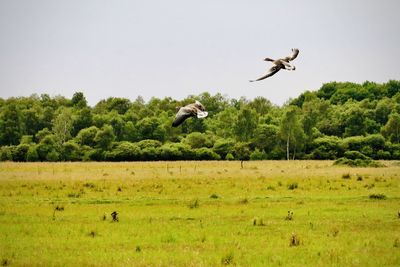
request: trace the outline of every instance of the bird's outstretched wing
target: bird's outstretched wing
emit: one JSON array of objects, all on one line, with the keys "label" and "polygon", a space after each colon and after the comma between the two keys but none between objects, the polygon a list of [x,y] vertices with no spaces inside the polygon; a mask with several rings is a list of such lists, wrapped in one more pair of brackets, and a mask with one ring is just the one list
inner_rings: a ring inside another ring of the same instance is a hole
[{"label": "bird's outstretched wing", "polygon": [[297,57],[299,53],[299,49],[295,48],[291,50],[293,51],[291,52],[293,52],[291,56],[289,56],[285,57],[285,61],[289,62],[293,60]]},{"label": "bird's outstretched wing", "polygon": [[189,107],[181,107],[176,115],[175,119],[172,124],[173,127],[176,127],[183,123],[186,119],[192,116],[194,116],[193,109]]},{"label": "bird's outstretched wing", "polygon": [[278,72],[281,68],[277,66],[274,66],[270,68],[266,74],[259,78],[255,80],[250,80],[250,82],[253,82],[262,80],[267,78],[273,75]]}]

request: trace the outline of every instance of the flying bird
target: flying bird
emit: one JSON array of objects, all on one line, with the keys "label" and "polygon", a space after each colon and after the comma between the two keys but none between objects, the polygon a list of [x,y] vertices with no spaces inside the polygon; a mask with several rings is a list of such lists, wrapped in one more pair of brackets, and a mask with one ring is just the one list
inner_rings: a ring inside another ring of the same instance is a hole
[{"label": "flying bird", "polygon": [[281,69],[292,70],[296,70],[295,66],[289,64],[289,62],[293,60],[298,56],[299,52],[300,51],[296,48],[297,49],[292,49],[292,55],[280,59],[274,60],[269,58],[265,58],[264,61],[271,61],[273,65],[268,71],[266,74],[259,78],[255,80],[250,80],[250,82],[260,81],[273,75],[279,71]]},{"label": "flying bird", "polygon": [[204,107],[200,102],[196,100],[195,103],[189,104],[183,107],[180,107],[172,124],[173,128],[178,126],[186,120],[187,118],[192,117],[203,118],[207,117],[208,113],[209,112],[206,112]]}]

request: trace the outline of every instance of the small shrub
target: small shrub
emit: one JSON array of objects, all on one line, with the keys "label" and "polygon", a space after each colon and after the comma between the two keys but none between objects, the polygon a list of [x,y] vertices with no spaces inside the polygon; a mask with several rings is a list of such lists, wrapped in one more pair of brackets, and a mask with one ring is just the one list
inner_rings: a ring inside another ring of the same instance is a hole
[{"label": "small shrub", "polygon": [[70,198],[79,198],[81,196],[80,193],[69,193],[67,196]]},{"label": "small shrub", "polygon": [[375,199],[382,200],[386,199],[386,196],[383,194],[370,194],[369,197],[371,199]]},{"label": "small shrub", "polygon": [[370,158],[364,159],[358,159],[360,158],[354,159],[350,159],[343,157],[338,159],[334,162],[334,165],[343,165],[353,167],[375,167],[375,168],[380,167],[384,167],[386,166]]},{"label": "small shrub", "polygon": [[55,208],[56,211],[64,211],[64,206],[58,206],[58,204]]},{"label": "small shrub", "polygon": [[293,232],[290,238],[290,244],[288,244],[292,247],[293,246],[299,246],[300,244],[300,240],[296,234],[294,233]]},{"label": "small shrub", "polygon": [[226,265],[234,264],[233,263],[234,256],[233,252],[229,252],[228,254],[223,257],[222,256],[221,263],[221,264]]},{"label": "small shrub", "polygon": [[140,251],[141,253],[141,247],[140,246],[136,246],[135,251],[139,253]]},{"label": "small shrub", "polygon": [[176,238],[173,234],[168,234],[167,236],[163,237],[161,241],[164,243],[175,243],[177,239]]},{"label": "small shrub", "polygon": [[239,204],[248,204],[249,202],[250,201],[246,198],[239,200]]},{"label": "small shrub", "polygon": [[286,217],[285,216],[285,220],[293,220],[293,212],[289,211],[288,212],[288,213]]},{"label": "small shrub", "polygon": [[94,231],[91,231],[89,234],[89,236],[93,237],[93,238],[98,234]]},{"label": "small shrub", "polygon": [[374,183],[370,183],[372,184],[368,184],[364,185],[365,188],[370,189],[374,188],[375,187]]},{"label": "small shrub", "polygon": [[199,208],[199,200],[197,199],[193,200],[188,204],[190,205],[188,205],[190,209]]},{"label": "small shrub", "polygon": [[366,156],[362,153],[358,151],[346,151],[344,154],[344,156],[345,158],[353,160],[358,159],[367,160],[365,159],[370,159],[370,158]]},{"label": "small shrub", "polygon": [[267,190],[270,190],[275,191],[275,187],[274,187],[271,185],[270,184],[267,188]]},{"label": "small shrub", "polygon": [[339,229],[335,227],[335,228],[332,229],[332,236],[334,237],[338,236],[339,232]]},{"label": "small shrub", "polygon": [[2,259],[1,264],[2,266],[6,266],[10,265],[10,261],[7,259]]},{"label": "small shrub", "polygon": [[95,184],[90,182],[86,182],[88,183],[84,183],[83,186],[87,188],[95,188]]},{"label": "small shrub", "polygon": [[397,237],[394,241],[393,247],[399,248],[400,246],[400,239],[398,238]]},{"label": "small shrub", "polygon": [[265,222],[264,224],[263,219],[258,218],[254,218],[253,221],[253,226],[265,226]]},{"label": "small shrub", "polygon": [[297,188],[298,188],[298,183],[296,182],[294,182],[289,184],[288,183],[287,187],[289,190],[293,190]]},{"label": "small shrub", "polygon": [[235,159],[233,155],[231,154],[233,153],[228,153],[225,157],[225,159],[230,161]]},{"label": "small shrub", "polygon": [[351,177],[350,173],[345,173],[347,174],[343,174],[342,177],[344,179],[351,179]]}]

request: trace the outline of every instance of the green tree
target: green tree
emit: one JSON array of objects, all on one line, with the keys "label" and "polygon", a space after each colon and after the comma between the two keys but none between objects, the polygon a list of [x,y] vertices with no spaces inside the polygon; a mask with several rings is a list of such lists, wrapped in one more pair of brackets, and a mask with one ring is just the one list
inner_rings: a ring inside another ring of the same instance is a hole
[{"label": "green tree", "polygon": [[252,109],[248,107],[244,107],[244,108],[240,110],[237,119],[235,126],[234,124],[234,129],[236,136],[239,141],[248,141],[254,136],[254,132],[257,127],[258,123],[258,116],[255,110]]},{"label": "green tree", "polygon": [[73,123],[71,110],[66,108],[61,108],[58,115],[55,117],[52,130],[56,137],[60,145],[61,145],[65,142],[71,138],[72,125]]},{"label": "green tree", "polygon": [[157,118],[151,117],[153,118],[145,118],[138,122],[137,126],[139,130],[140,139],[152,139],[156,140],[163,141],[165,137],[165,129],[163,126],[162,122]]},{"label": "green tree", "polygon": [[183,142],[191,147],[191,148],[195,148],[208,147],[208,148],[212,147],[214,143],[213,136],[209,134],[202,133],[196,132],[194,132],[187,135]]},{"label": "green tree", "polygon": [[87,107],[87,101],[83,93],[81,92],[75,92],[71,100],[72,105],[77,108],[81,109]]},{"label": "green tree", "polygon": [[95,139],[96,136],[99,130],[96,126],[91,126],[91,127],[80,130],[75,139],[77,143],[83,146],[95,147],[96,144]]},{"label": "green tree", "polygon": [[282,139],[286,142],[286,157],[288,161],[290,158],[290,151],[292,146],[292,158],[295,160],[296,152],[304,143],[305,138],[303,129],[298,115],[299,109],[295,106],[289,106],[285,112],[282,121],[280,131]]},{"label": "green tree", "polygon": [[255,132],[254,143],[256,147],[268,153],[269,152],[274,150],[280,143],[279,126],[268,124],[259,124]]},{"label": "green tree", "polygon": [[241,162],[241,168],[243,168],[243,161],[251,159],[250,158],[251,152],[249,146],[249,144],[244,142],[239,142],[235,144],[234,150],[235,158],[240,160]]},{"label": "green tree", "polygon": [[81,130],[85,128],[91,127],[93,124],[93,116],[90,108],[86,107],[84,107],[75,112],[74,117],[72,125],[72,133],[71,131],[72,136],[76,136],[79,132]]},{"label": "green tree", "polygon": [[22,122],[21,124],[22,116],[21,112],[16,104],[12,103],[5,106],[5,108],[0,116],[0,145],[17,145],[19,142],[22,135]]},{"label": "green tree", "polygon": [[108,125],[104,125],[101,130],[98,131],[94,139],[98,148],[102,149],[103,151],[108,150],[111,148],[111,145],[114,140],[115,140],[115,135],[112,126]]},{"label": "green tree", "polygon": [[234,149],[235,143],[236,142],[232,139],[219,139],[214,143],[213,147],[213,151],[217,153],[221,158],[226,158],[227,154],[232,153]]},{"label": "green tree", "polygon": [[390,113],[389,119],[385,126],[383,127],[381,131],[383,135],[384,136],[392,142],[397,144],[400,143],[400,115],[397,113],[392,113],[391,115]]}]

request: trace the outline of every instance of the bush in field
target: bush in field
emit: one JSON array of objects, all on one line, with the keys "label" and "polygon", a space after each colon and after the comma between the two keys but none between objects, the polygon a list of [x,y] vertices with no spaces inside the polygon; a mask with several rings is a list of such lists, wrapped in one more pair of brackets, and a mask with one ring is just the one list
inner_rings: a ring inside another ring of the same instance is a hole
[{"label": "bush in field", "polygon": [[249,160],[250,158],[251,150],[250,152],[249,144],[244,142],[239,142],[235,144],[234,151],[235,159],[239,159],[242,163],[245,160]]},{"label": "bush in field", "polygon": [[29,162],[34,162],[39,160],[39,156],[37,152],[37,145],[31,145],[28,150],[27,153],[26,160]]},{"label": "bush in field", "polygon": [[106,158],[107,160],[118,161],[127,161],[140,160],[141,154],[141,153],[140,149],[138,145],[130,142],[124,141],[119,143],[118,143],[114,149],[113,148],[111,152],[106,152]]},{"label": "bush in field", "polygon": [[219,160],[220,158],[220,156],[211,149],[207,148],[200,148],[195,150],[195,158],[198,160]]},{"label": "bush in field", "polygon": [[11,146],[2,146],[0,149],[0,161],[9,161],[13,160],[12,154],[12,150]]},{"label": "bush in field", "polygon": [[160,158],[160,159],[165,160],[178,160],[182,159],[183,155],[182,156],[182,151],[179,149],[178,144],[172,143],[168,143],[159,148]]},{"label": "bush in field", "polygon": [[212,148],[214,152],[216,152],[222,158],[226,158],[227,155],[231,153],[232,153],[233,150],[235,145],[235,141],[232,139],[218,139],[214,144],[213,148]]},{"label": "bush in field", "polygon": [[360,159],[364,160],[371,159],[360,152],[358,151],[347,151],[344,153],[344,157],[348,159],[354,160],[356,159]]},{"label": "bush in field", "polygon": [[52,149],[46,156],[46,161],[53,162],[59,161],[60,159],[60,153],[58,152],[54,149]]},{"label": "bush in field", "polygon": [[378,162],[371,159],[354,159],[356,160],[346,158],[342,157],[344,158],[340,158],[334,162],[334,165],[344,165],[352,167],[384,167],[384,165]]},{"label": "bush in field", "polygon": [[188,134],[184,140],[182,142],[188,145],[192,148],[196,149],[197,148],[207,147],[208,148],[212,147],[214,144],[213,136],[209,134],[196,132],[194,132],[189,134]]},{"label": "bush in field", "polygon": [[[58,152],[55,150],[59,147],[57,147],[57,142],[56,137],[52,134],[51,134],[44,137],[37,146],[37,152],[40,160],[45,161],[49,160],[52,161],[58,160],[59,156]],[[51,153],[50,157],[48,155]]]},{"label": "bush in field", "polygon": [[196,150],[191,149],[188,145],[180,143],[167,143],[158,149],[157,149],[159,156],[160,160],[181,160],[185,159],[188,160],[195,159],[197,154]]},{"label": "bush in field", "polygon": [[287,187],[289,190],[293,190],[298,188],[298,183],[296,182],[292,182],[294,183],[289,183],[287,186]]},{"label": "bush in field", "polygon": [[265,151],[261,151],[257,149],[254,150],[256,151],[253,151],[250,155],[250,160],[264,160],[268,158],[267,153],[266,155]]},{"label": "bush in field", "polygon": [[233,153],[228,153],[225,157],[226,160],[234,160],[235,159],[233,155],[231,154]]},{"label": "bush in field", "polygon": [[78,144],[93,147],[97,144],[96,143],[94,140],[96,135],[99,130],[96,126],[91,126],[91,127],[80,130],[75,139]]},{"label": "bush in field", "polygon": [[62,155],[64,160],[69,161],[76,161],[81,160],[82,155],[81,154],[81,149],[79,145],[73,140],[70,140],[62,144]]},{"label": "bush in field", "polygon": [[375,199],[382,200],[386,199],[386,195],[382,194],[370,194],[369,197],[371,199]]},{"label": "bush in field", "polygon": [[15,147],[14,148],[12,152],[13,161],[21,162],[25,162],[27,158],[27,153],[29,149],[30,145],[26,144],[21,144]]},{"label": "bush in field", "polygon": [[323,136],[325,137],[321,137],[314,139],[311,145],[312,147],[312,151],[309,157],[309,158],[314,159],[336,159],[338,155],[342,154],[342,149],[340,145],[340,138],[339,138],[335,136]]}]

